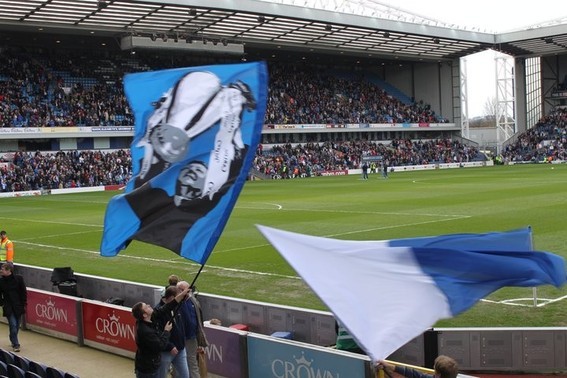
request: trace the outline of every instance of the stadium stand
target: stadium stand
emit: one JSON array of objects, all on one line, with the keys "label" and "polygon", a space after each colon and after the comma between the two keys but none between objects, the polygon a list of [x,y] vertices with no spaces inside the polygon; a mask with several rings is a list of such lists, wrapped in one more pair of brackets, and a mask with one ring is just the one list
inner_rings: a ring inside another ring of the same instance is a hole
[{"label": "stadium stand", "polygon": [[[164,57],[151,59],[152,65],[143,61],[144,57],[126,59],[117,54],[111,61],[83,51],[79,53],[63,52],[53,55],[21,49],[3,47],[4,54],[0,58],[0,91],[4,93],[0,101],[4,114],[0,119],[0,127],[75,126],[102,126],[133,125],[133,117],[122,88],[122,78],[125,73],[168,68]],[[382,81],[376,84],[377,80],[362,76],[346,78],[322,73],[316,68],[300,67],[290,64],[271,64],[270,69],[271,73],[270,92],[266,123],[390,123],[447,122],[422,101],[412,102],[400,91]],[[385,87],[399,95],[401,99],[381,89]],[[195,63],[179,61],[180,66]]]}]

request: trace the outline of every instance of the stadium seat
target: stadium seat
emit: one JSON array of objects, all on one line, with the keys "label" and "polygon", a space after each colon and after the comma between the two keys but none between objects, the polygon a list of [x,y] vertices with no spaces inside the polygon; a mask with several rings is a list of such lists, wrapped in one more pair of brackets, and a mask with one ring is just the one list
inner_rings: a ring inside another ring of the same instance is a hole
[{"label": "stadium seat", "polygon": [[26,357],[15,354],[13,354],[14,360],[14,364],[23,370],[26,371],[29,369],[29,363],[30,361]]},{"label": "stadium seat", "polygon": [[25,372],[25,378],[45,378],[45,377],[38,374],[30,371],[29,370]]},{"label": "stadium seat", "polygon": [[79,376],[71,373],[66,372],[65,374],[65,378],[80,378]]},{"label": "stadium seat", "polygon": [[46,373],[46,378],[65,378],[65,372],[59,369],[52,367],[47,367]]},{"label": "stadium seat", "polygon": [[14,355],[10,352],[4,349],[0,349],[0,360],[7,364],[13,364],[14,362]]},{"label": "stadium seat", "polygon": [[29,362],[29,366],[28,371],[35,373],[40,376],[44,378],[47,376],[47,366],[41,363],[31,360]]},{"label": "stadium seat", "polygon": [[7,369],[7,365],[4,361],[0,361],[0,375],[7,375],[8,373]]},{"label": "stadium seat", "polygon": [[8,376],[12,378],[25,378],[25,371],[19,367],[13,364],[8,364],[7,367],[8,372]]}]

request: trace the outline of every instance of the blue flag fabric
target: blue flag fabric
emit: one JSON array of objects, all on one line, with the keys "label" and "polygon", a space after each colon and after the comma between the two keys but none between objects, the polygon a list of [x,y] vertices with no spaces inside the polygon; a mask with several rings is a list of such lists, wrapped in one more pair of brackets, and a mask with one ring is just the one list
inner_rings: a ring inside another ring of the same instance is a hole
[{"label": "blue flag fabric", "polygon": [[204,264],[212,251],[227,221],[246,179],[260,140],[266,106],[268,77],[266,64],[261,62],[184,68],[125,75],[125,91],[136,120],[134,137],[131,148],[133,175],[123,194],[113,197],[107,206],[100,251],[102,256],[115,256],[134,239],[166,248],[188,259]]},{"label": "blue flag fabric", "polygon": [[442,235],[438,236],[397,239],[388,240],[388,245],[394,247],[398,246],[415,247],[455,249],[461,249],[479,251],[493,251],[497,250],[504,251],[531,251],[533,248],[533,240],[531,227],[527,227],[519,229],[503,232],[473,233],[466,233]]},{"label": "blue flag fabric", "polygon": [[[526,250],[526,236],[531,234],[531,230],[527,229],[501,233],[447,235],[436,237],[386,241],[358,241],[323,238],[284,231],[258,225],[259,230],[322,300],[358,343],[373,360],[385,359],[392,353],[436,323],[440,319],[452,317],[466,310],[490,293],[505,286],[529,287],[548,284],[558,287],[566,284],[565,260],[560,256],[546,252]],[[518,250],[507,248],[505,241],[511,246],[517,246]]]}]

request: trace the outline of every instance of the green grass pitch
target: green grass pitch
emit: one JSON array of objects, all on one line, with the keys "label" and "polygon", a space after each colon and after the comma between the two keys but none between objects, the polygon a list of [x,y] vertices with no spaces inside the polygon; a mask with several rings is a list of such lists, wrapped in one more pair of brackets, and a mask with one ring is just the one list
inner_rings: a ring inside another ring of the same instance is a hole
[{"label": "green grass pitch", "polygon": [[[532,226],[535,249],[548,251],[567,257],[567,165],[518,165],[480,168],[393,173],[386,181],[377,174],[364,181],[357,175],[287,180],[247,181],[223,233],[196,284],[202,292],[321,310],[328,310],[256,229],[255,225],[260,224],[295,232],[340,239],[373,240],[438,235],[450,233],[504,231],[527,226]],[[118,192],[93,193],[11,198],[0,199],[1,219],[0,228],[7,230],[9,236],[15,243],[15,262],[49,268],[71,266],[75,272],[164,286],[169,275],[174,273],[189,281],[195,276],[200,266],[167,250],[136,241],[114,258],[101,257],[98,252],[103,228],[103,219],[107,201]],[[507,327],[567,326],[567,286],[560,289],[545,286],[538,288],[539,306],[533,307],[532,288],[503,288],[460,316],[437,323],[437,327]],[[380,300],[380,288],[376,288],[376,297],[362,300]],[[329,272],[341,280],[340,272]]]}]

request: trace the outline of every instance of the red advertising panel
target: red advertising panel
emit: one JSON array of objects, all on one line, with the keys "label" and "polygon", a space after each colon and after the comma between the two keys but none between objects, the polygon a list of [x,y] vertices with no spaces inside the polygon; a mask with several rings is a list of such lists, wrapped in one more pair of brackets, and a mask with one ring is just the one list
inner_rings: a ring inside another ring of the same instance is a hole
[{"label": "red advertising panel", "polygon": [[131,309],[101,302],[84,300],[81,304],[83,317],[83,333],[85,344],[93,346],[98,346],[93,344],[98,344],[131,352],[136,352],[135,335],[135,320],[131,314]]},{"label": "red advertising panel", "polygon": [[77,298],[69,297],[53,293],[28,288],[27,304],[26,321],[26,325],[31,328],[35,327],[44,329],[48,331],[52,331],[78,337]]}]

